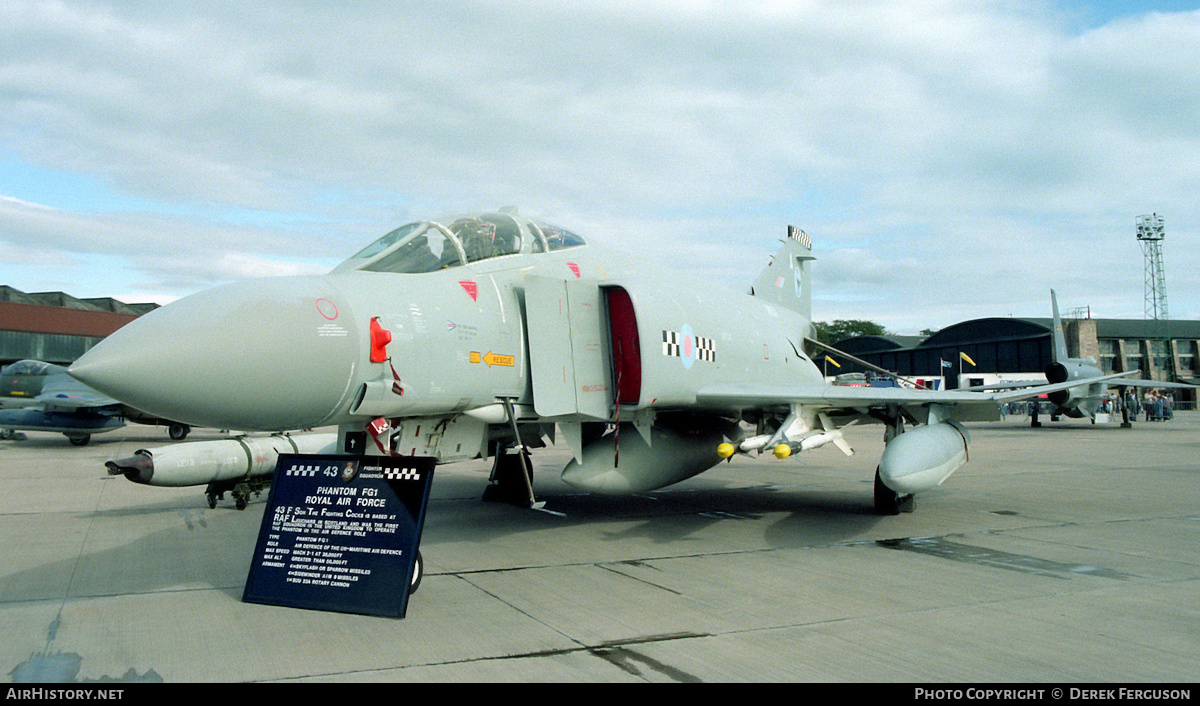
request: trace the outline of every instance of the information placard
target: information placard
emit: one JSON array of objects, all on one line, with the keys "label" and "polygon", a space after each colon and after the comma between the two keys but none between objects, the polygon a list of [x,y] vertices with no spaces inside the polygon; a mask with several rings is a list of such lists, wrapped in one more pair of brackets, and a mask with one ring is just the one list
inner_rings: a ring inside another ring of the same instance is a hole
[{"label": "information placard", "polygon": [[280,454],[243,596],[243,602],[404,618],[436,460],[425,457],[354,457],[306,454]]}]

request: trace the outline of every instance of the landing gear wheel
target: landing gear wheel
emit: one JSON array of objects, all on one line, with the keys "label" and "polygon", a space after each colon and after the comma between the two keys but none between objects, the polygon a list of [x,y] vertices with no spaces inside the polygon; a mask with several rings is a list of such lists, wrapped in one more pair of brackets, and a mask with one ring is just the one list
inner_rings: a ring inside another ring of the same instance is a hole
[{"label": "landing gear wheel", "polygon": [[80,435],[78,436],[68,436],[69,442],[74,446],[80,447],[84,446],[88,444],[90,440],[90,435]]},{"label": "landing gear wheel", "polygon": [[416,556],[416,561],[414,566],[412,580],[410,584],[409,593],[410,596],[415,593],[420,585],[423,574],[423,558],[421,553],[418,549]]},{"label": "landing gear wheel", "polygon": [[182,423],[171,423],[168,428],[169,437],[173,440],[179,441],[184,439],[190,431],[190,426]]},{"label": "landing gear wheel", "polygon": [[874,483],[874,505],[876,514],[883,515],[897,515],[903,512],[913,513],[913,495],[903,495],[893,490],[883,483],[877,467]]},{"label": "landing gear wheel", "polygon": [[[482,498],[483,502],[500,502],[523,507],[531,507],[530,490],[532,479],[532,471],[525,470],[529,467],[529,453],[523,450],[514,453],[498,452],[491,476],[493,482],[485,487]],[[525,455],[523,460],[519,454]]]},{"label": "landing gear wheel", "polygon": [[209,508],[211,509],[215,509],[217,502],[217,495],[213,493],[207,493],[206,495]]}]

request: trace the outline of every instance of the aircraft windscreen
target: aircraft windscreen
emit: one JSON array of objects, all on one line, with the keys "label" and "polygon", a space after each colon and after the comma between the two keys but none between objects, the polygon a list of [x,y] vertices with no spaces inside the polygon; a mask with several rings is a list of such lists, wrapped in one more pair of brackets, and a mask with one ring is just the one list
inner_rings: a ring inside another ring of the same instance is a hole
[{"label": "aircraft windscreen", "polygon": [[349,259],[354,260],[358,260],[367,259],[382,252],[405,237],[411,235],[414,231],[426,225],[420,222],[407,224],[392,231],[375,241]]},{"label": "aircraft windscreen", "polygon": [[558,226],[539,221],[531,221],[543,234],[547,243],[548,249],[552,251],[573,247],[586,245],[586,241],[580,236]]},{"label": "aircraft windscreen", "polygon": [[438,227],[429,227],[410,233],[405,240],[378,259],[362,268],[366,271],[400,273],[424,273],[461,265],[462,261],[454,242]]}]

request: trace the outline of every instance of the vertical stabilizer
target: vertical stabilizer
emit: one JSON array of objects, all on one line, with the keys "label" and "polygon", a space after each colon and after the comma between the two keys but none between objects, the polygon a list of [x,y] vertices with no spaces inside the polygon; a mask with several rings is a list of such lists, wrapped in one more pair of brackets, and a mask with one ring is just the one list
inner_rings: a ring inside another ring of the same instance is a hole
[{"label": "vertical stabilizer", "polygon": [[1064,362],[1069,358],[1062,321],[1060,315],[1055,291],[1051,289],[1052,308],[1053,318],[1053,342],[1052,352],[1053,362]]},{"label": "vertical stabilizer", "polygon": [[788,226],[788,236],[769,264],[755,280],[750,291],[752,295],[799,313],[811,322],[811,261],[815,259],[811,254],[812,246],[811,240],[805,232],[793,226]]}]

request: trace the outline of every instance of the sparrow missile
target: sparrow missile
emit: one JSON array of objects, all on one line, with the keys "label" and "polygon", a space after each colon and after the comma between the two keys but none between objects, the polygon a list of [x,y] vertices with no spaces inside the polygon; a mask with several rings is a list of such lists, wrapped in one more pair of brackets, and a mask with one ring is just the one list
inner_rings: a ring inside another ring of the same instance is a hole
[{"label": "sparrow missile", "polygon": [[893,438],[886,446],[879,465],[879,476],[885,485],[898,493],[911,494],[937,487],[968,460],[968,449],[969,437],[964,427],[955,421],[944,421],[915,428]]},{"label": "sparrow missile", "polygon": [[246,436],[218,440],[194,442],[137,450],[132,457],[105,462],[110,475],[124,475],[127,479],[136,483],[166,487],[180,487],[273,474],[279,453],[333,453],[336,446],[337,434],[274,435],[259,437]]},{"label": "sparrow missile", "polygon": [[244,508],[246,496],[251,492],[261,492],[274,472],[279,453],[334,454],[337,448],[337,433],[317,433],[296,435],[244,436],[219,440],[184,443],[136,451],[132,457],[107,461],[105,465],[110,475],[123,475],[132,482],[161,487],[182,487],[206,484],[211,508],[226,490],[231,491],[240,509]]}]

